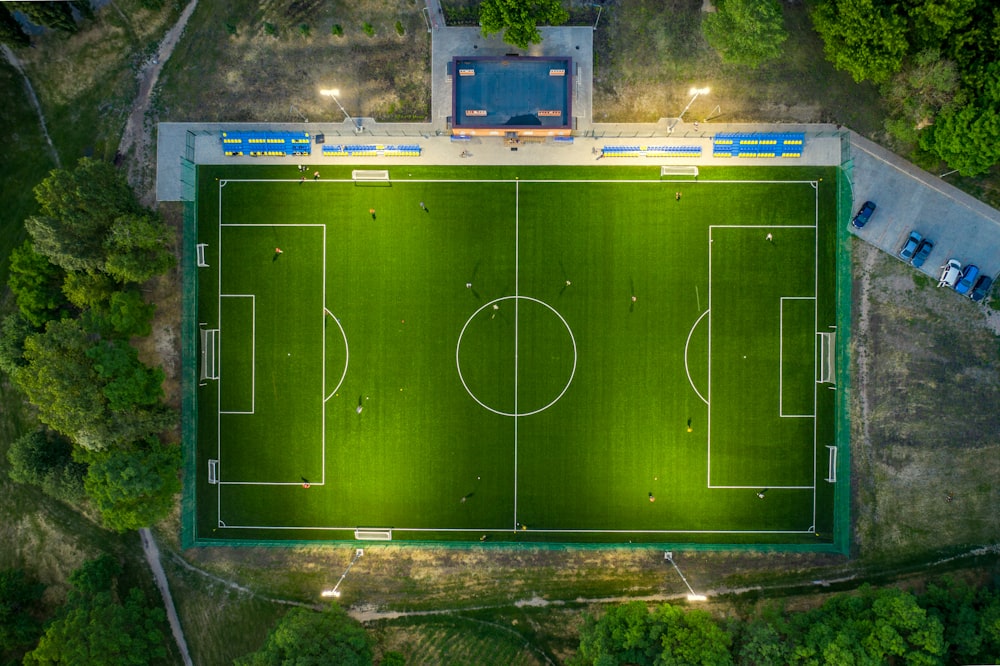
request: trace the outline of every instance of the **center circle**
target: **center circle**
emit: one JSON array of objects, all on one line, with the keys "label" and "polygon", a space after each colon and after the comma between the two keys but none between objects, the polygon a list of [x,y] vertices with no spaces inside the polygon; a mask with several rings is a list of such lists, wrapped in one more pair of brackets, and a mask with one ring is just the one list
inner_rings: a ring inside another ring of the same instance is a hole
[{"label": "center circle", "polygon": [[[471,398],[485,409],[501,416],[518,417],[536,414],[553,406],[567,391],[574,377],[577,363],[577,349],[575,339],[568,323],[551,305],[530,296],[506,296],[485,303],[470,316],[460,332],[456,348],[456,366],[460,380]],[[567,335],[572,349],[572,359],[565,355]],[[463,373],[463,341],[465,345],[466,369]]]}]

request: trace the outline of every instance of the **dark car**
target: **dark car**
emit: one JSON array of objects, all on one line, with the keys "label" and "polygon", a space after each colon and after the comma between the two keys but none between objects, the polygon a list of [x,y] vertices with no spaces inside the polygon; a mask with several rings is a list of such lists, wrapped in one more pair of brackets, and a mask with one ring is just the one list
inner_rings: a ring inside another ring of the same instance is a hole
[{"label": "dark car", "polygon": [[972,290],[970,297],[972,300],[978,302],[983,300],[989,291],[993,283],[993,279],[989,276],[984,274],[979,277]]},{"label": "dark car", "polygon": [[926,259],[933,249],[934,245],[933,241],[925,238],[919,244],[911,260],[912,265],[915,267],[921,267],[924,263]]},{"label": "dark car", "polygon": [[906,241],[903,245],[899,252],[899,256],[903,259],[908,261],[912,259],[919,245],[923,239],[922,235],[915,231],[911,231]]},{"label": "dark car", "polygon": [[864,227],[871,217],[876,208],[876,204],[870,201],[866,201],[852,221],[853,226],[859,229]]},{"label": "dark car", "polygon": [[954,288],[959,294],[968,294],[972,288],[979,274],[979,270],[977,266],[971,264],[966,266],[959,281]]}]

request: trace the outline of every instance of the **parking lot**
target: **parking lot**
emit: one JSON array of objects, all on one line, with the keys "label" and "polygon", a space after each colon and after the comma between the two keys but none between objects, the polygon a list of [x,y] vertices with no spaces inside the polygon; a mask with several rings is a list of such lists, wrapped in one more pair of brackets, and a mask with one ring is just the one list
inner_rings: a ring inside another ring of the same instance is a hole
[{"label": "parking lot", "polygon": [[862,229],[850,228],[860,238],[896,256],[913,229],[936,244],[920,270],[936,279],[940,276],[942,266],[952,257],[964,265],[976,264],[984,274],[995,276],[1000,269],[1000,213],[935,176],[920,169],[862,137],[852,133],[852,147],[855,213],[866,200],[877,203],[877,209],[868,224]]}]

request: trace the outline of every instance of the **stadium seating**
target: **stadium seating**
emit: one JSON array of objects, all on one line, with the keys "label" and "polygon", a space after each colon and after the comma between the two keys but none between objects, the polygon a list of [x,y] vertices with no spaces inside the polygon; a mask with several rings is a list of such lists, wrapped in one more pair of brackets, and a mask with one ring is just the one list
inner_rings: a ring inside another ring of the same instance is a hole
[{"label": "stadium seating", "polygon": [[605,146],[601,152],[602,157],[637,157],[641,156],[652,157],[678,157],[693,158],[700,157],[702,150],[700,146]]},{"label": "stadium seating", "polygon": [[805,141],[805,133],[721,133],[714,136],[713,145],[713,157],[733,157],[766,158],[783,157],[796,158],[801,156]]},{"label": "stadium seating", "polygon": [[371,157],[380,156],[394,157],[403,156],[419,156],[423,153],[421,146],[417,144],[395,145],[371,144],[336,144],[323,146],[323,156]]},{"label": "stadium seating", "polygon": [[225,156],[307,156],[311,154],[311,140],[309,132],[277,132],[255,131],[221,131],[220,136]]}]

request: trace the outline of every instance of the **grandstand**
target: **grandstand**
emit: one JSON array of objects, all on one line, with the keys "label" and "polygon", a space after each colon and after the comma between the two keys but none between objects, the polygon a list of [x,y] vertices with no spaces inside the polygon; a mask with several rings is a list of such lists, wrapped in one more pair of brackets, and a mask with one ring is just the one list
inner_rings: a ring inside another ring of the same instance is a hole
[{"label": "grandstand", "polygon": [[367,144],[339,144],[335,145],[324,145],[322,152],[325,157],[367,157],[384,156],[388,157],[411,156],[420,156],[422,151],[421,146],[417,144],[399,145]]},{"label": "grandstand", "polygon": [[270,156],[307,156],[311,154],[311,138],[308,132],[231,131],[230,131],[223,130],[219,133],[225,156],[249,156],[253,157]]},{"label": "grandstand", "polygon": [[701,157],[703,149],[699,146],[648,146],[635,145],[631,146],[607,146],[602,148],[601,157],[637,157],[641,156],[652,157],[671,157],[694,158]]},{"label": "grandstand", "polygon": [[805,141],[805,133],[720,133],[715,135],[713,141],[713,157],[737,157],[768,158],[781,157],[796,158],[801,157]]}]

